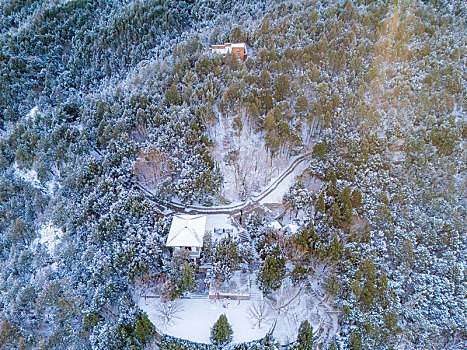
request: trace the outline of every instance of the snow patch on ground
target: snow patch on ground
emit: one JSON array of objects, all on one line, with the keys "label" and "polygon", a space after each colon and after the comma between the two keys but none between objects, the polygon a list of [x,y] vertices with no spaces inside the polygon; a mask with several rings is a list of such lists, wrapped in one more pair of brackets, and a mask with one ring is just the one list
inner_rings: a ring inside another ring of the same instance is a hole
[{"label": "snow patch on ground", "polygon": [[276,220],[273,221],[268,224],[268,227],[270,227],[276,230],[278,230],[282,229],[282,225]]},{"label": "snow patch on ground", "polygon": [[[294,287],[291,282],[287,280],[284,287],[282,298],[282,302],[275,304],[271,301],[271,308],[274,308],[275,314],[277,321],[273,334],[274,338],[282,344],[286,344],[296,340],[298,333],[298,329],[302,321],[308,320],[312,326],[314,331],[315,341],[318,344],[327,344],[334,336],[338,328],[338,317],[339,311],[332,306],[332,301],[322,289],[321,275],[312,282],[311,291],[305,291],[304,287]],[[276,301],[280,300],[280,288],[271,295],[272,299]],[[280,304],[281,308],[276,307]]]},{"label": "snow patch on ground", "polygon": [[284,229],[289,231],[292,235],[298,232],[300,228],[300,226],[298,224],[294,223],[290,223],[284,227]]},{"label": "snow patch on ground", "polygon": [[44,187],[38,178],[37,172],[33,169],[20,169],[16,161],[13,166],[15,176],[19,177],[24,181],[28,183],[35,188],[46,194],[51,195],[54,193],[56,187],[60,187],[55,180],[51,180],[46,183]]},{"label": "snow patch on ground", "polygon": [[33,119],[34,119],[37,114],[39,110],[38,106],[33,107],[29,112],[28,112],[26,116],[26,120]]},{"label": "snow patch on ground", "polygon": [[234,118],[217,113],[218,122],[208,129],[208,134],[215,144],[212,153],[213,160],[219,165],[224,176],[223,197],[228,199],[235,203],[254,193],[259,191],[267,185],[275,177],[279,176],[282,171],[290,164],[291,158],[285,154],[279,154],[271,161],[270,155],[265,146],[265,141],[263,135],[254,131],[254,126],[250,124],[248,120],[242,117],[243,127],[241,133],[236,133],[233,128],[232,123]]},{"label": "snow patch on ground", "polygon": [[38,178],[36,170],[20,169],[16,161],[13,165],[13,167],[15,175],[31,185],[36,188],[42,190],[43,188]]},{"label": "snow patch on ground", "polygon": [[[296,340],[301,321],[308,320],[313,327],[317,344],[325,345],[332,341],[338,329],[338,318],[340,311],[334,306],[334,302],[324,290],[324,280],[327,275],[324,265],[315,266],[316,270],[309,286],[294,286],[289,278],[285,281],[283,289],[279,288],[263,299],[255,283],[251,283],[251,296],[250,300],[222,299],[218,300],[205,297],[198,297],[163,302],[158,297],[154,298],[136,297],[136,301],[140,308],[147,313],[148,317],[160,332],[180,338],[203,343],[210,343],[210,330],[221,314],[225,314],[233,330],[233,342],[238,343],[261,339],[272,329],[274,338],[284,345]],[[161,310],[169,305],[178,311],[172,314],[168,323]],[[261,326],[258,326],[258,319],[252,311],[263,308]]]},{"label": "snow patch on ground", "polygon": [[63,235],[63,231],[52,224],[51,220],[45,224],[44,223],[38,231],[38,236],[32,243],[35,248],[38,244],[45,245],[50,255],[54,255],[56,247]]}]

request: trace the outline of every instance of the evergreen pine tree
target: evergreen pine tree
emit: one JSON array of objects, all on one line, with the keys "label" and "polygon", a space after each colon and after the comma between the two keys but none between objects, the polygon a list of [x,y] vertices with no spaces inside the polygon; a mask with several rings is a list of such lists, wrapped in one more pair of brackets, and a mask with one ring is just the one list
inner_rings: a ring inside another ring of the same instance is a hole
[{"label": "evergreen pine tree", "polygon": [[215,247],[214,255],[216,264],[214,269],[215,277],[223,281],[228,280],[232,277],[233,273],[237,268],[240,261],[240,257],[237,245],[235,243],[231,238],[223,238]]},{"label": "evergreen pine tree", "polygon": [[148,335],[152,332],[152,325],[147,316],[143,314],[141,318],[141,319],[136,321],[135,330],[135,335],[138,340],[143,346],[146,344]]},{"label": "evergreen pine tree", "polygon": [[331,169],[330,177],[330,181],[326,189],[327,191],[327,195],[332,197],[337,195],[337,186],[336,181],[337,181],[334,169]]},{"label": "evergreen pine tree", "polygon": [[340,196],[340,202],[341,202],[343,206],[350,205],[351,203],[351,190],[350,186],[346,186],[342,192]]},{"label": "evergreen pine tree", "polygon": [[351,164],[349,168],[348,175],[348,179],[350,182],[354,182],[355,180],[355,169],[353,164]]},{"label": "evergreen pine tree", "polygon": [[361,206],[362,202],[362,197],[361,192],[357,189],[356,189],[352,191],[351,199],[352,205],[352,207],[356,208]]},{"label": "evergreen pine tree", "polygon": [[332,224],[336,227],[338,227],[340,223],[341,215],[339,207],[337,203],[334,203],[331,208],[331,210]]},{"label": "evergreen pine tree", "polygon": [[305,251],[308,250],[309,244],[309,238],[311,237],[309,232],[307,228],[305,227],[303,230],[296,235],[296,241],[300,248]]},{"label": "evergreen pine tree", "polygon": [[343,250],[343,245],[341,241],[336,237],[333,237],[335,238],[331,241],[328,252],[331,259],[337,262],[338,261],[341,259]]},{"label": "evergreen pine tree", "polygon": [[175,83],[174,81],[165,95],[165,97],[166,99],[168,104],[172,104],[177,105],[181,103],[181,99],[180,94]]},{"label": "evergreen pine tree", "polygon": [[269,255],[265,260],[258,274],[258,278],[260,285],[261,289],[266,293],[279,288],[281,279],[285,273],[285,263],[284,258],[273,255]]},{"label": "evergreen pine tree", "polygon": [[319,142],[315,144],[313,148],[313,156],[316,158],[324,160],[324,159],[326,155],[326,146],[324,142]]},{"label": "evergreen pine tree", "polygon": [[218,345],[223,345],[228,343],[232,341],[233,335],[233,331],[224,313],[219,318],[216,322],[211,330],[211,336],[210,338],[213,344]]},{"label": "evergreen pine tree", "polygon": [[307,98],[303,95],[301,95],[297,100],[295,106],[295,112],[299,114],[300,115],[304,115],[308,110],[309,106]]},{"label": "evergreen pine tree", "polygon": [[288,95],[290,91],[290,77],[287,75],[280,75],[274,79],[274,89],[275,93],[274,98],[275,96],[276,101],[281,101],[285,99]]},{"label": "evergreen pine tree", "polygon": [[187,262],[185,262],[182,267],[181,271],[181,275],[179,280],[178,283],[178,288],[182,294],[185,291],[194,291],[196,288],[197,284],[196,284],[194,268]]},{"label": "evergreen pine tree", "polygon": [[350,186],[346,186],[348,187],[345,187],[340,196],[340,201],[342,205],[342,218],[343,222],[350,225],[352,216],[352,207],[351,194],[351,190]]},{"label": "evergreen pine tree", "polygon": [[343,222],[350,225],[352,220],[352,207],[350,203],[349,204],[345,204],[343,208],[342,218]]},{"label": "evergreen pine tree", "polygon": [[313,329],[308,320],[306,320],[301,322],[298,333],[297,340],[297,344],[296,348],[300,350],[307,350],[312,349],[313,343]]},{"label": "evergreen pine tree", "polygon": [[315,231],[315,229],[313,223],[310,223],[308,226],[309,233],[310,235],[309,244],[311,244],[311,247],[313,250],[316,249],[317,243],[319,243],[319,238]]},{"label": "evergreen pine tree", "polygon": [[316,207],[316,212],[319,212],[324,213],[325,211],[325,205],[324,196],[324,192],[322,191],[319,196],[317,200]]}]

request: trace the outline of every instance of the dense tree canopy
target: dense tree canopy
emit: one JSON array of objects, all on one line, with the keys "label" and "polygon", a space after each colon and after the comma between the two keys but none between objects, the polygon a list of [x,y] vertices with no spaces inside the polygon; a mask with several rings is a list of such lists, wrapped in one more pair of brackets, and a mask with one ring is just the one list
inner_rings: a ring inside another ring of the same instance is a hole
[{"label": "dense tree canopy", "polygon": [[[286,209],[307,219],[295,233],[285,237],[270,228],[259,215],[251,215],[245,223],[258,261],[260,286],[266,291],[277,289],[286,274],[298,282],[313,274],[313,262],[320,261],[333,268],[324,288],[341,311],[335,341],[339,348],[384,348],[433,349],[466,346],[466,232],[465,141],[467,134],[465,111],[466,4],[461,1],[239,1],[235,2],[140,0],[108,1],[27,1],[5,0],[0,8],[0,348],[78,348],[111,349],[145,348],[152,340],[152,325],[133,300],[132,287],[152,275],[168,276],[175,297],[194,287],[192,267],[183,261],[174,265],[164,244],[170,220],[161,216],[159,206],[168,201],[209,205],[224,203],[225,164],[231,164],[245,194],[251,189],[245,181],[256,160],[239,146],[249,130],[270,163],[308,151],[314,155],[302,177],[283,198]],[[232,56],[211,56],[208,44],[244,40],[252,50],[245,63]],[[226,278],[242,259],[227,240],[212,250],[213,258]],[[229,137],[238,139],[225,161],[215,158],[215,145],[221,142],[211,129],[223,121],[235,131]],[[147,201],[135,184],[152,192],[155,203]],[[305,181],[307,174],[321,181],[318,190]]]}]

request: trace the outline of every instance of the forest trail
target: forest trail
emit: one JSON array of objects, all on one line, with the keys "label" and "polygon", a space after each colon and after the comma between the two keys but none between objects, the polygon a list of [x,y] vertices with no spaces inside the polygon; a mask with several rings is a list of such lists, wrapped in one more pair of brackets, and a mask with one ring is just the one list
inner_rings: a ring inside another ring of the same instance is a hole
[{"label": "forest trail", "polygon": [[[279,176],[267,187],[259,194],[250,196],[245,201],[231,205],[215,206],[210,207],[194,205],[184,205],[170,201],[162,201],[158,199],[148,190],[136,182],[135,186],[142,191],[145,197],[156,205],[161,210],[161,214],[165,216],[173,214],[173,212],[180,213],[197,215],[198,214],[228,214],[232,215],[243,212],[246,212],[260,205],[261,201],[276,190],[283,181],[301,164],[309,157],[311,156],[311,153],[305,153],[294,160],[283,173]],[[167,213],[167,209],[171,211]]]}]

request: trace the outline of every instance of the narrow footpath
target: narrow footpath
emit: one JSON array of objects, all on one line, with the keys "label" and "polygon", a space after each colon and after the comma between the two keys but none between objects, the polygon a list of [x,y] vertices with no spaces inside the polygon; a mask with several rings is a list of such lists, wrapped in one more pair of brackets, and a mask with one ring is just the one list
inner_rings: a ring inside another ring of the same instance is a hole
[{"label": "narrow footpath", "polygon": [[[306,153],[296,158],[280,176],[276,179],[258,195],[252,196],[242,202],[231,205],[215,206],[210,207],[194,205],[184,205],[170,201],[163,201],[157,198],[149,190],[137,183],[135,183],[135,187],[139,189],[147,199],[153,203],[160,211],[163,216],[174,214],[172,212],[197,215],[198,214],[225,214],[234,215],[241,212],[246,212],[258,206],[262,200],[278,188],[279,185],[301,164],[306,160],[311,157],[311,153]],[[168,213],[167,210],[173,211]]]}]

